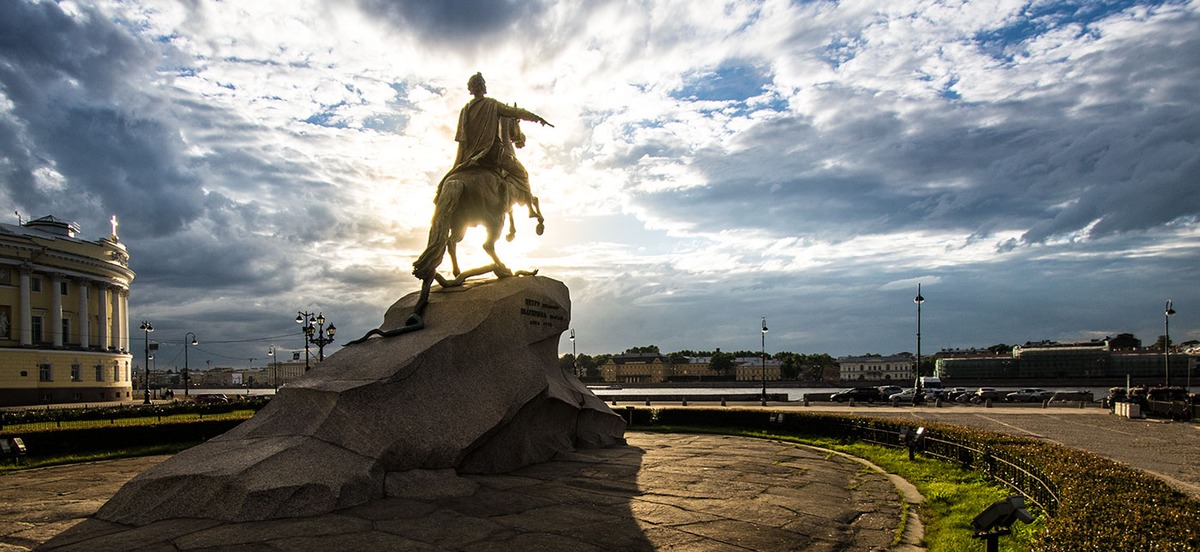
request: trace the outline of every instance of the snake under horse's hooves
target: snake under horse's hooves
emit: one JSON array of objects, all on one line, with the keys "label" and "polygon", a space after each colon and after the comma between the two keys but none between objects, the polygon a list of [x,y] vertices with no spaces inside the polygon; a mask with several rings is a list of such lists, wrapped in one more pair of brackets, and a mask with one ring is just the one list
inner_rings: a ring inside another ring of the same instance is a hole
[{"label": "snake under horse's hooves", "polygon": [[420,295],[413,314],[409,316],[404,326],[385,331],[377,328],[369,331],[361,338],[347,343],[347,345],[353,345],[367,341],[370,338],[375,336],[384,337],[391,337],[400,335],[423,329],[425,326],[423,318],[423,313],[428,302],[432,279],[427,279],[423,281]]}]

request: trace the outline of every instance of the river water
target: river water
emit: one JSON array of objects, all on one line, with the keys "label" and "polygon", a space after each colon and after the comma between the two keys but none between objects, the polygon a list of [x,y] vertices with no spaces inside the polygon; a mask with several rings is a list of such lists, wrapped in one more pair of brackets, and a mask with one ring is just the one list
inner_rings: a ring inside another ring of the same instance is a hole
[{"label": "river water", "polygon": [[[624,387],[599,384],[588,386],[598,397],[604,398],[618,396],[635,396],[639,397],[661,395],[703,397],[713,397],[743,395],[756,395],[762,392],[762,386],[718,387],[679,387],[673,386],[651,387]],[[776,387],[768,383],[767,388],[768,394],[787,394],[789,401],[801,401],[806,393],[813,394],[826,394],[839,391],[847,387],[794,387],[786,386]],[[236,396],[245,396],[274,395],[276,390],[269,388],[250,388],[200,389],[192,388],[190,395],[220,393],[232,398]],[[1108,387],[1087,386],[1083,387],[1062,387],[1046,386],[1045,389],[1052,391],[1080,391],[1091,392],[1095,400],[1099,400],[1108,395]],[[984,386],[997,388],[1002,394],[1020,389],[1012,386]],[[174,389],[175,398],[183,398],[183,389]],[[979,387],[966,388],[973,391]]]}]

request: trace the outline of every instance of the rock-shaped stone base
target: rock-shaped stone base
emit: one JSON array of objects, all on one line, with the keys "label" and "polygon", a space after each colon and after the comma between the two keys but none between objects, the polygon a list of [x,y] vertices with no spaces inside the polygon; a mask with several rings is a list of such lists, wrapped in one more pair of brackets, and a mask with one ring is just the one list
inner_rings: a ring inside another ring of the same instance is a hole
[{"label": "rock-shaped stone base", "polygon": [[[385,496],[387,487],[425,495],[442,495],[455,489],[422,488],[418,486],[453,484],[453,477],[428,477],[427,473],[499,473],[547,460],[562,451],[622,444],[625,422],[575,378],[559,369],[557,357],[558,336],[569,326],[569,295],[564,283],[541,277],[512,277],[433,292],[425,313],[426,329],[394,337],[376,338],[340,349],[303,378],[285,387],[257,416],[207,443],[185,451],[128,482],[95,516],[103,520],[139,526],[163,519],[202,518],[237,521],[317,515]],[[390,307],[381,330],[403,326],[418,300],[415,292]]]}]

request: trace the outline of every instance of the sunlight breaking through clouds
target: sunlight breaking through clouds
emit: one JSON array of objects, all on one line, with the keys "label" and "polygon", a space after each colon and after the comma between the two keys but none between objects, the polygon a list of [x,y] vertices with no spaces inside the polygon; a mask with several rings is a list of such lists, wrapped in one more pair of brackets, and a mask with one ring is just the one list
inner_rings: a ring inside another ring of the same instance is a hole
[{"label": "sunlight breaking through clouds", "polygon": [[[762,313],[779,319],[779,349],[842,354],[908,349],[908,328],[892,323],[846,331],[860,321],[906,317],[915,280],[929,286],[929,340],[947,348],[1041,339],[1114,327],[1152,341],[1156,321],[1129,314],[1170,294],[1180,306],[1200,300],[1190,278],[1199,264],[1200,177],[1199,6],[1195,1],[1098,3],[799,3],[780,1],[535,2],[512,4],[465,0],[441,4],[310,0],[248,3],[115,1],[84,4],[18,0],[0,5],[0,119],[0,195],[18,211],[79,221],[85,236],[99,235],[116,213],[138,274],[132,309],[165,329],[225,321],[231,313],[273,329],[301,304],[343,317],[347,335],[365,333],[394,299],[416,288],[410,261],[424,245],[437,182],[453,162],[455,124],[469,74],[484,72],[490,95],[544,115],[555,127],[525,126],[530,144],[520,153],[547,218],[547,234],[536,238],[528,221],[518,221],[518,241],[500,246],[502,256],[571,285],[577,326],[591,353],[618,351],[651,339],[664,349],[744,347]],[[461,249],[477,261],[479,237],[471,235]],[[1180,334],[1198,332],[1180,308]],[[977,312],[1027,312],[974,321]]]}]

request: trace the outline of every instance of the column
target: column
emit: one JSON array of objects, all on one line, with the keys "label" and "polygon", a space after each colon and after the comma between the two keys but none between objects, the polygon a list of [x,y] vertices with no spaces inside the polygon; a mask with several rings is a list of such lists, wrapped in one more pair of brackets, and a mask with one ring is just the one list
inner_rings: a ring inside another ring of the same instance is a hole
[{"label": "column", "polygon": [[79,337],[78,342],[83,349],[87,349],[91,347],[90,332],[90,315],[88,301],[89,284],[87,280],[81,278],[76,280],[77,286],[77,292],[79,297],[78,304],[78,333]]},{"label": "column", "polygon": [[129,292],[126,288],[118,291],[120,302],[121,324],[119,329],[121,333],[121,339],[123,346],[123,350],[130,351],[129,332],[128,307]]},{"label": "column", "polygon": [[19,293],[19,312],[17,321],[20,334],[19,340],[21,346],[32,346],[32,340],[31,279],[32,277],[32,268],[27,265],[20,266]]},{"label": "column", "polygon": [[120,352],[122,343],[121,340],[120,327],[119,288],[113,287],[109,296],[111,308],[110,333],[111,348]]},{"label": "column", "polygon": [[50,292],[52,301],[51,309],[50,334],[53,348],[62,348],[64,343],[64,338],[62,330],[63,323],[62,302],[61,285],[63,278],[61,274],[55,273],[49,275],[51,291]]},{"label": "column", "polygon": [[109,285],[100,282],[97,286],[98,298],[97,297],[98,308],[98,347],[102,350],[107,350],[110,348],[108,314],[109,308]]}]

